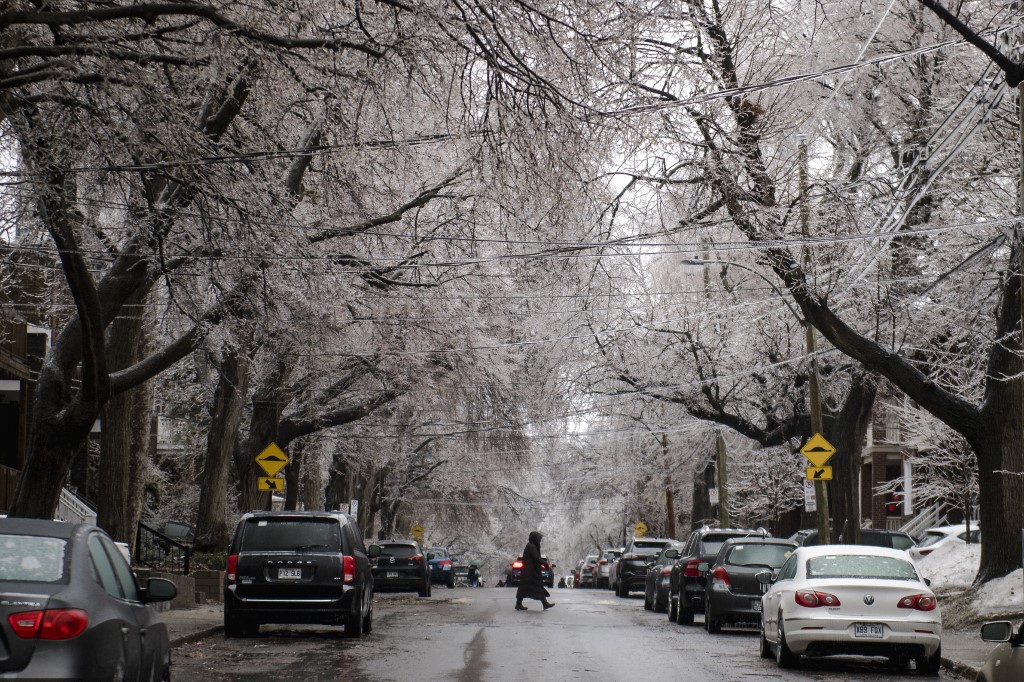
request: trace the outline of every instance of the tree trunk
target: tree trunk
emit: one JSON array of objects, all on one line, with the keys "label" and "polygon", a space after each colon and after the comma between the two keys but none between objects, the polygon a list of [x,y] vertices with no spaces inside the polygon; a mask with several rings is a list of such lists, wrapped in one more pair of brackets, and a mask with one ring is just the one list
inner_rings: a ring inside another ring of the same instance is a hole
[{"label": "tree trunk", "polygon": [[200,486],[199,507],[196,521],[195,550],[207,552],[219,551],[228,545],[230,532],[227,522],[226,496],[228,492],[231,458],[237,444],[239,428],[249,380],[249,362],[245,354],[233,349],[225,352],[218,366],[218,381],[211,407],[211,416],[204,464],[199,481]]},{"label": "tree trunk", "polygon": [[838,543],[840,534],[846,544],[859,543],[861,522],[860,497],[861,454],[866,433],[871,417],[877,391],[877,382],[874,377],[856,370],[852,375],[852,382],[844,403],[837,417],[833,421],[829,439],[837,451],[829,462],[834,471],[834,478],[829,487],[832,518],[832,541]]},{"label": "tree trunk", "polygon": [[234,463],[239,487],[239,509],[243,511],[269,509],[271,493],[258,491],[257,478],[264,475],[263,471],[256,463],[255,458],[268,446],[277,440],[280,418],[288,399],[283,396],[283,388],[287,383],[293,369],[293,364],[280,359],[275,367],[261,380],[259,388],[253,394],[250,424],[247,436],[241,447],[235,451]]},{"label": "tree trunk", "polygon": [[[310,510],[325,510],[329,508],[325,504],[322,465],[322,461],[319,456],[305,463],[301,499],[304,508]],[[318,448],[317,453],[321,452]]]},{"label": "tree trunk", "polygon": [[296,510],[298,507],[300,482],[302,478],[303,459],[305,444],[302,438],[290,441],[289,453],[290,461],[285,469],[286,481],[284,510]]},{"label": "tree trunk", "polygon": [[329,472],[328,481],[324,491],[324,503],[327,510],[348,510],[351,498],[349,494],[349,476],[350,468],[343,454],[339,451],[334,454]]}]

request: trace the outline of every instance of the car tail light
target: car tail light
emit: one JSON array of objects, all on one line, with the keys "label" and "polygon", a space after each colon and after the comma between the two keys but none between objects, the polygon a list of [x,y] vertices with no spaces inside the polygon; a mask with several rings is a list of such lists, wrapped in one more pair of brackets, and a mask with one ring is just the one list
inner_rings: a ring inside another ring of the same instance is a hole
[{"label": "car tail light", "polygon": [[346,555],[343,558],[343,566],[344,582],[347,583],[354,582],[355,580],[356,564],[355,557]]},{"label": "car tail light", "polygon": [[514,563],[513,561],[512,568],[515,569],[521,569],[523,566],[523,562],[519,561],[515,561]]},{"label": "car tail light", "polygon": [[599,560],[597,563],[598,567],[599,566],[607,564],[607,560],[603,559]]},{"label": "car tail light", "polygon": [[701,562],[699,559],[691,559],[686,562],[683,573],[684,577],[700,577],[700,572],[698,567]]},{"label": "car tail light", "polygon": [[669,564],[668,566],[664,566],[661,570],[661,575],[670,575],[672,570],[672,568]]},{"label": "car tail light", "polygon": [[76,637],[84,631],[88,624],[88,616],[85,611],[77,609],[51,609],[44,611],[35,611],[25,612],[9,615],[8,620],[13,632],[19,637],[25,639],[66,640]]},{"label": "car tail light", "polygon": [[713,580],[713,584],[725,584],[723,585],[731,589],[731,584],[729,576],[724,567],[720,566],[711,571],[711,575]]},{"label": "car tail light", "polygon": [[842,605],[839,598],[833,594],[814,591],[812,590],[798,590],[795,594],[796,603],[805,607],[814,608],[824,606],[834,607]]},{"label": "car tail light", "polygon": [[232,583],[237,581],[237,572],[238,554],[227,556],[226,573],[226,578],[228,582]]},{"label": "car tail light", "polygon": [[439,565],[443,567],[444,566],[451,566],[452,564],[451,560],[447,559],[446,559],[439,561]]},{"label": "car tail light", "polygon": [[934,596],[929,594],[917,594],[901,598],[897,604],[898,608],[907,609],[915,609],[921,611],[931,611],[936,608],[937,602]]},{"label": "car tail light", "polygon": [[415,555],[409,558],[410,561],[418,562],[423,560],[423,555]]},{"label": "car tail light", "polygon": [[918,551],[918,555],[921,556],[925,556],[933,552],[935,550],[933,549],[922,549]]}]

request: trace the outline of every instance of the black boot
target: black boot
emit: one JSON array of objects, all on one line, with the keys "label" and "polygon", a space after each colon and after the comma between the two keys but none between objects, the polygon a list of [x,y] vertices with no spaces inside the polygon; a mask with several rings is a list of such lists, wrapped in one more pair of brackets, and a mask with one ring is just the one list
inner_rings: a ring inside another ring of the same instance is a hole
[{"label": "black boot", "polygon": [[515,609],[518,610],[529,610],[523,604],[521,599],[520,599],[516,601]]},{"label": "black boot", "polygon": [[548,602],[546,600],[542,602],[543,608],[545,610],[552,608],[555,604]]}]

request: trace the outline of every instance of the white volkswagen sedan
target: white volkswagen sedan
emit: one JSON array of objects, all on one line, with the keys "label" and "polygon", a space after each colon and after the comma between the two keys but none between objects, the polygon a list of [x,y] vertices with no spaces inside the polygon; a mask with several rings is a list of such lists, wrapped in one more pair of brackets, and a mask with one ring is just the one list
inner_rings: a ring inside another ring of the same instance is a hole
[{"label": "white volkswagen sedan", "polygon": [[762,619],[760,653],[763,658],[775,657],[779,667],[795,667],[802,655],[811,656],[846,654],[887,657],[900,670],[913,658],[918,674],[937,675],[940,669],[941,617],[935,596],[905,551],[871,546],[828,545],[797,548],[777,573],[763,572],[756,577],[769,588],[762,598]]}]

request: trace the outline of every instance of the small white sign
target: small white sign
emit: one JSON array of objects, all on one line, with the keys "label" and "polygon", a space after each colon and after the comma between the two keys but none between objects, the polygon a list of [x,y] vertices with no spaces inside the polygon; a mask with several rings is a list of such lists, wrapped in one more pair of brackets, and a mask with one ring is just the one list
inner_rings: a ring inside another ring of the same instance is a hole
[{"label": "small white sign", "polygon": [[719,504],[719,492],[718,488],[709,488],[709,500],[710,504],[715,505]]},{"label": "small white sign", "polygon": [[349,514],[354,515],[358,515],[359,504],[359,500],[354,499],[349,502]]},{"label": "small white sign", "polygon": [[810,512],[816,511],[816,494],[814,481],[808,480],[804,480],[804,503],[805,511]]}]

